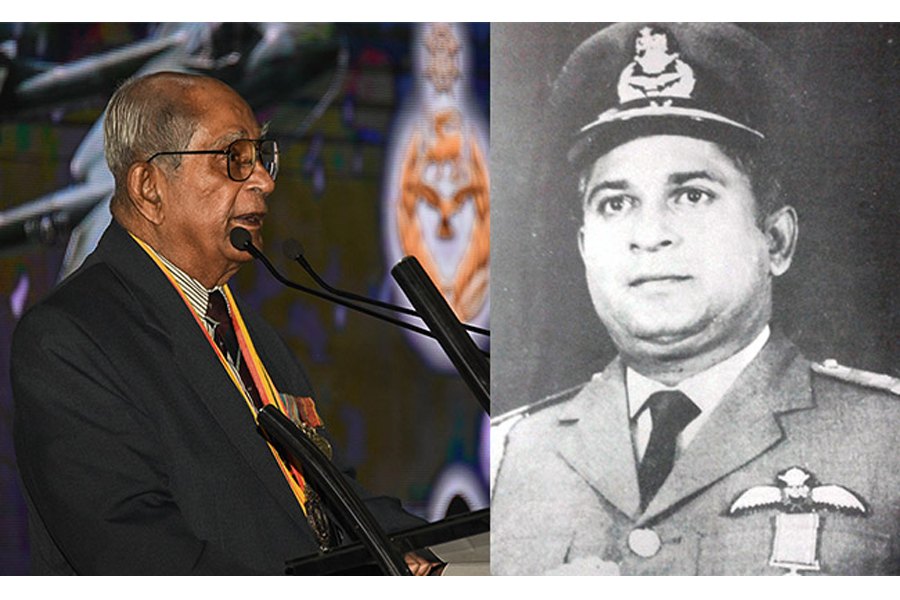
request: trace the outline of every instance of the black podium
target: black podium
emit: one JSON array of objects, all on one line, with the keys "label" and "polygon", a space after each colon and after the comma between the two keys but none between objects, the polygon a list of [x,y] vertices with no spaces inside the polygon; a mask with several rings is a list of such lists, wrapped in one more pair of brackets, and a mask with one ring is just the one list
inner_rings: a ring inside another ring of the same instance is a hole
[{"label": "black podium", "polygon": [[[455,542],[464,546],[468,540],[474,551],[476,546],[483,546],[490,528],[489,509],[484,509],[406,530],[390,536],[385,533],[360,499],[349,487],[341,474],[308,436],[276,407],[271,405],[260,409],[258,422],[266,437],[282,451],[291,454],[303,464],[305,474],[333,510],[346,531],[357,541],[331,550],[323,550],[311,555],[287,560],[285,570],[287,574],[302,575],[379,575],[410,575],[402,555],[411,551],[423,551],[428,556],[432,547]],[[457,555],[462,550],[455,548]],[[437,558],[442,559],[438,551]]]},{"label": "black podium", "polygon": [[[401,553],[433,549],[438,559],[446,560],[445,556],[439,548],[452,542],[473,547],[472,552],[477,552],[476,547],[486,543],[490,527],[490,516],[489,509],[482,509],[397,533],[389,537],[392,544]],[[286,564],[286,573],[292,575],[380,575],[384,572],[376,563],[368,549],[361,543],[355,543],[327,552],[321,552],[289,560]],[[448,561],[453,564],[452,558]]]},{"label": "black podium", "polygon": [[[379,525],[363,503],[348,486],[342,475],[319,449],[310,437],[274,406],[266,406],[258,413],[258,424],[267,438],[283,452],[290,454],[303,466],[304,474],[323,498],[353,542],[336,549],[323,550],[312,555],[286,560],[285,573],[299,575],[359,574],[411,575],[402,555],[413,550],[425,556],[434,556],[442,562],[451,562],[442,555],[455,557],[465,563],[486,565],[489,560],[489,508],[453,517],[388,536]],[[473,342],[415,257],[407,257],[392,268],[392,274],[416,310],[485,411],[489,413],[489,360]],[[232,243],[238,248],[247,249],[248,244],[232,236]],[[254,256],[263,256],[254,248]]]}]

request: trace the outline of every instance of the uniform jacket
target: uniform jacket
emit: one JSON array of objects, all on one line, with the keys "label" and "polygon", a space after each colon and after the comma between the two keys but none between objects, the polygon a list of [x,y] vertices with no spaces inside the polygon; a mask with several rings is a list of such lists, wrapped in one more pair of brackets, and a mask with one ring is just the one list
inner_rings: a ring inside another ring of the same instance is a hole
[{"label": "uniform jacket", "polygon": [[[11,372],[15,403],[14,433],[18,463],[28,508],[33,573],[283,573],[284,561],[317,551],[317,544],[304,515],[258,429],[247,406],[185,304],[158,267],[118,224],[112,224],[85,265],[23,316],[14,335]],[[258,314],[238,302],[255,345],[279,392],[300,396],[313,396],[310,381],[291,351]],[[402,511],[396,499],[368,498],[366,502],[387,530],[395,530],[423,523]],[[361,486],[351,483],[365,497]]]},{"label": "uniform jacket", "polygon": [[[795,465],[814,476],[819,485],[837,484],[854,493],[866,506],[864,515],[820,506],[815,555],[819,570],[802,573],[859,574],[895,573],[900,566],[900,398],[883,390],[858,385],[826,374],[827,370],[810,364],[789,341],[774,331],[771,339],[741,375],[690,444],[676,460],[672,472],[645,511],[640,512],[637,471],[626,404],[623,364],[617,359],[585,385],[524,413],[509,431],[492,496],[492,573],[499,574],[583,573],[612,574],[785,574],[788,569],[770,565],[778,515],[787,511],[783,504],[764,506],[737,516],[729,514],[730,507],[745,491],[756,486],[777,486],[776,475]],[[651,530],[661,544],[652,556],[639,556],[629,545],[633,530]]]}]

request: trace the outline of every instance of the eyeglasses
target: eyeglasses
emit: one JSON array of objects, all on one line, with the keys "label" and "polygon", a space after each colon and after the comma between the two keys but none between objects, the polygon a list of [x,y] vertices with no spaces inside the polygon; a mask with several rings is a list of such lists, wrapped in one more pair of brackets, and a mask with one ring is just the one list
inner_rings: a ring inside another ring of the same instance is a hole
[{"label": "eyeglasses", "polygon": [[248,179],[254,171],[258,159],[273,180],[275,180],[279,166],[279,149],[276,140],[263,140],[239,139],[230,143],[225,150],[195,150],[159,152],[147,159],[148,163],[158,156],[165,155],[206,154],[221,154],[227,156],[227,172],[230,179],[240,182]]}]

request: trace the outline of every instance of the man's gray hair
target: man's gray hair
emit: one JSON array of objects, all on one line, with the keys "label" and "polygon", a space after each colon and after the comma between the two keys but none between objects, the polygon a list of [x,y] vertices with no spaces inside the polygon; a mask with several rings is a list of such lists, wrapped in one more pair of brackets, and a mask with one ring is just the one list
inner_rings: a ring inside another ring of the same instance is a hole
[{"label": "man's gray hair", "polygon": [[[116,187],[113,203],[124,201],[128,194],[125,189],[128,170],[133,163],[148,160],[155,152],[184,150],[188,148],[200,117],[188,100],[187,91],[203,79],[199,76],[172,72],[163,72],[128,80],[115,91],[107,106],[104,125],[104,145],[107,164],[115,179]],[[177,155],[159,156],[173,169],[180,164],[181,157]]]}]

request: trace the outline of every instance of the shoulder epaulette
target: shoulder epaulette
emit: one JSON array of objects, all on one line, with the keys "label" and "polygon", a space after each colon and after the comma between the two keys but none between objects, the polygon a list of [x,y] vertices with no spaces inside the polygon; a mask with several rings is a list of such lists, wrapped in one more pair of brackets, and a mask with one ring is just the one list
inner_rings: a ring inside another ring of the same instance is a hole
[{"label": "shoulder epaulette", "polygon": [[491,423],[492,426],[497,426],[508,420],[526,416],[543,409],[565,401],[575,396],[587,383],[583,383],[578,385],[546,397],[541,400],[534,403],[517,408],[492,418]]},{"label": "shoulder epaulette", "polygon": [[563,402],[575,396],[587,383],[584,383],[554,394],[532,404],[523,406],[509,411],[491,419],[490,449],[490,489],[493,496],[494,483],[505,453],[508,435],[514,426],[520,421],[531,414],[540,410]]},{"label": "shoulder epaulette", "polygon": [[900,396],[900,379],[887,375],[852,368],[841,365],[834,359],[829,359],[819,363],[811,363],[812,370],[820,374],[863,386],[887,391]]}]

